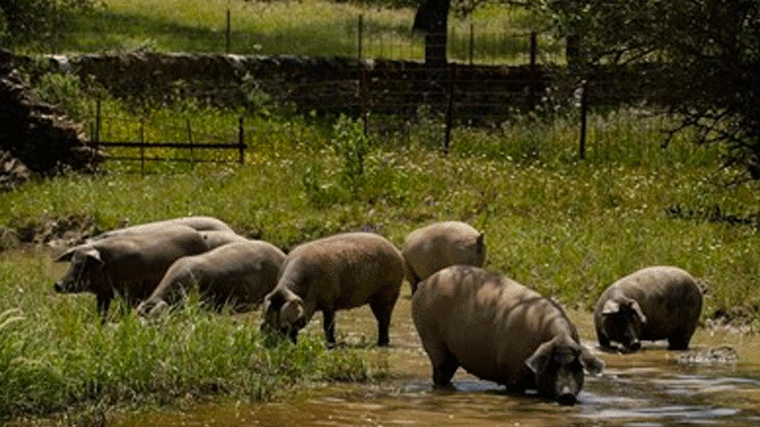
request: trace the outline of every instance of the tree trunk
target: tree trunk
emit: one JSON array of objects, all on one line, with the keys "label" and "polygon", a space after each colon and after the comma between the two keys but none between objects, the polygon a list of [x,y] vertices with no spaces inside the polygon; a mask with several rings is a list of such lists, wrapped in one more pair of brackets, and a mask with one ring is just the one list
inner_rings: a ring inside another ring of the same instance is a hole
[{"label": "tree trunk", "polygon": [[419,8],[415,16],[413,30],[420,31],[425,33],[425,61],[430,79],[434,83],[442,84],[446,78],[447,64],[447,23],[450,6],[450,0],[426,0]]}]

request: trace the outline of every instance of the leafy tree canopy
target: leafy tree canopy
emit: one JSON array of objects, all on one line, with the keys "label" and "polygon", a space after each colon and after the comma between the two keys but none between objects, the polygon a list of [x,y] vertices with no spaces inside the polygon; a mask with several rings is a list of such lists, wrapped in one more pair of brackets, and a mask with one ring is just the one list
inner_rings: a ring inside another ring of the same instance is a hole
[{"label": "leafy tree canopy", "polygon": [[760,0],[538,0],[533,5],[552,17],[558,34],[577,38],[580,59],[592,64],[645,64],[653,78],[648,81],[668,103],[669,111],[682,118],[682,128],[690,127],[698,129],[700,143],[725,143],[727,148],[726,162],[744,167],[751,179],[760,179]]},{"label": "leafy tree canopy", "polygon": [[54,30],[59,31],[65,28],[74,14],[89,10],[94,7],[97,0],[2,0],[0,4],[0,46],[12,46],[22,44],[26,44],[49,37]]}]

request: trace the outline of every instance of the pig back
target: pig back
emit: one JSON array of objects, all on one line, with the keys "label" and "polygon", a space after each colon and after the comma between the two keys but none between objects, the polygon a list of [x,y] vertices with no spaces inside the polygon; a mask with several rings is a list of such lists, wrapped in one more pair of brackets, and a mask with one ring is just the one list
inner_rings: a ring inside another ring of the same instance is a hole
[{"label": "pig back", "polygon": [[403,259],[397,248],[383,237],[372,233],[357,232],[334,235],[307,243],[294,248],[288,255],[282,267],[280,283],[286,286],[307,303],[311,302],[320,308],[339,310],[357,307],[367,303],[370,298],[394,297],[398,294],[404,275]]},{"label": "pig back", "polygon": [[697,321],[701,313],[702,301],[702,294],[694,278],[686,271],[677,267],[663,266],[656,266],[642,269],[618,280],[603,294],[604,299],[613,297],[615,293],[619,292],[629,298],[636,300],[647,320],[642,326],[640,339],[655,340],[666,338],[686,324],[693,324]]},{"label": "pig back", "polygon": [[503,384],[520,383],[530,373],[524,362],[543,342],[551,340],[556,334],[567,330],[577,341],[577,334],[561,309],[550,300],[510,279],[491,273],[476,267],[458,265],[441,270],[420,284],[412,299],[413,318],[423,341],[430,339],[441,342],[465,369],[476,376]]},{"label": "pig back", "polygon": [[100,250],[104,263],[104,269],[118,293],[127,293],[133,297],[143,298],[151,294],[169,268],[177,259],[187,256],[199,254],[205,251],[206,247],[199,233],[188,227],[180,226],[152,232],[133,235],[117,236],[96,241],[92,245]]}]

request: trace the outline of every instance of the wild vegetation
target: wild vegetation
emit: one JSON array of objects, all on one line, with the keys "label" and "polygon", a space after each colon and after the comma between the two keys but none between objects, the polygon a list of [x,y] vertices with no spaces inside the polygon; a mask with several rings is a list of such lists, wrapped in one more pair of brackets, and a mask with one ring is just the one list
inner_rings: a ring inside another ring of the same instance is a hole
[{"label": "wild vegetation", "polygon": [[[0,209],[0,376],[0,420],[49,414],[95,414],[116,406],[160,404],[218,394],[253,400],[270,397],[292,386],[314,381],[371,380],[389,372],[362,344],[325,352],[322,336],[305,334],[296,347],[286,343],[268,350],[259,335],[256,315],[231,316],[207,313],[192,303],[155,324],[144,325],[126,310],[101,328],[90,296],[60,296],[52,293],[52,283],[64,271],[51,260],[61,248],[27,244],[56,224],[93,233],[128,224],[187,215],[212,215],[229,222],[240,234],[263,239],[287,250],[299,243],[341,231],[366,230],[378,232],[400,246],[408,231],[436,220],[461,219],[486,232],[487,266],[556,299],[566,306],[588,310],[605,287],[618,278],[646,265],[669,264],[683,267],[703,282],[707,291],[701,324],[717,320],[756,325],[760,315],[760,291],[755,284],[760,270],[760,197],[755,183],[734,180],[743,171],[721,166],[721,147],[694,145],[694,134],[680,133],[665,147],[663,129],[674,124],[633,108],[592,112],[589,122],[589,140],[585,159],[578,158],[578,116],[572,107],[513,118],[484,127],[456,126],[448,155],[441,152],[441,126],[435,114],[422,108],[414,118],[374,117],[367,136],[360,121],[349,117],[291,116],[276,110],[207,107],[197,100],[180,100],[168,105],[134,104],[104,96],[103,109],[112,120],[104,129],[111,139],[134,139],[136,122],[144,121],[146,134],[184,135],[189,121],[197,133],[227,135],[243,114],[247,128],[245,165],[151,162],[144,177],[132,162],[108,161],[99,173],[39,179],[4,194]],[[199,2],[196,9],[162,1],[161,6],[107,1],[109,11],[138,33],[132,36],[114,35],[122,49],[165,43],[157,29],[181,20],[178,10],[193,10],[202,15],[205,5],[226,2]],[[70,77],[47,76],[37,88],[42,95],[61,104],[83,124],[93,121],[94,97]],[[78,50],[81,34],[72,36],[63,50]],[[65,229],[47,233],[61,238]]]}]

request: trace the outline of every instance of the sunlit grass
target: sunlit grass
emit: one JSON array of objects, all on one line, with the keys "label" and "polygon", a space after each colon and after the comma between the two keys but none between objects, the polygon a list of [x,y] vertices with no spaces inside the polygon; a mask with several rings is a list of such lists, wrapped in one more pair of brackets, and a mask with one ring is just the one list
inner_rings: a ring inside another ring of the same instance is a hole
[{"label": "sunlit grass", "polygon": [[[82,16],[69,32],[57,35],[51,48],[57,52],[69,53],[109,51],[228,52],[242,54],[332,56],[418,60],[424,59],[424,37],[411,31],[415,8],[387,9],[352,3],[311,0],[295,2],[266,2],[235,0],[199,0],[159,2],[155,0],[105,0],[103,8]],[[451,14],[449,29],[449,55],[454,61],[494,64],[526,64],[529,57],[529,32],[533,30],[544,31],[547,27],[525,11],[509,7],[492,5],[477,9],[471,16],[461,17]],[[562,62],[561,44],[545,34],[539,37],[539,61],[544,62]],[[229,37],[227,32],[229,11]]]}]

